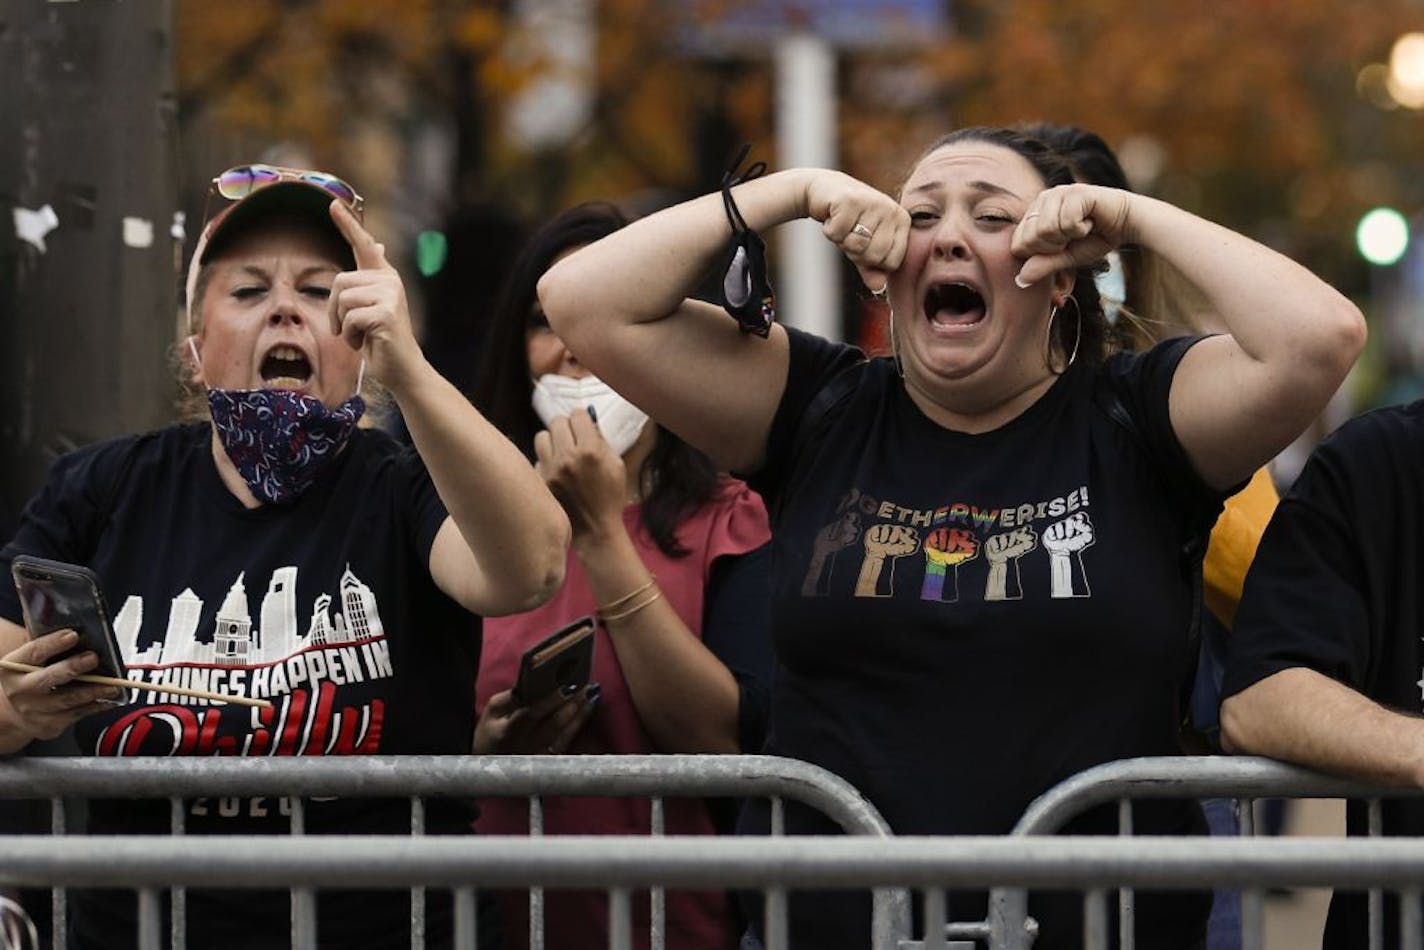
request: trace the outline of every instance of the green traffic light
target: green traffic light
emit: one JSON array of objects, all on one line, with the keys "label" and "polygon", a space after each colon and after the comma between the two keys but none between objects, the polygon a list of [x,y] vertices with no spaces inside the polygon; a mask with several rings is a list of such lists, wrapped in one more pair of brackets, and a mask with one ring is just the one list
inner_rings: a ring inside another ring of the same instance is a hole
[{"label": "green traffic light", "polygon": [[1370,211],[1361,217],[1356,230],[1357,249],[1363,258],[1370,263],[1379,266],[1390,266],[1399,261],[1407,250],[1410,235],[1408,222],[1400,212],[1392,208],[1380,207]]},{"label": "green traffic light", "polygon": [[439,231],[429,230],[420,233],[416,240],[416,261],[417,267],[422,276],[429,278],[440,272],[446,264],[448,257],[448,242],[445,234]]}]

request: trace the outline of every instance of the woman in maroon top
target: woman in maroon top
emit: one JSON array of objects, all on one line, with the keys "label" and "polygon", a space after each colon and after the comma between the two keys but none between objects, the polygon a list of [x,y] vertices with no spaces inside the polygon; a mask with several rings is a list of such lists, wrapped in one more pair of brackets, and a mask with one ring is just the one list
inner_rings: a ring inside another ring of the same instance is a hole
[{"label": "woman in maroon top", "polygon": [[[759,751],[772,658],[766,630],[768,516],[760,498],[739,480],[719,475],[708,458],[656,424],[590,374],[547,324],[535,298],[536,281],[554,261],[626,224],[611,205],[590,204],[566,211],[538,232],[518,260],[491,331],[475,401],[512,440],[531,454],[575,526],[565,584],[549,603],[523,614],[487,620],[477,690],[482,706],[475,739],[476,751],[510,753],[727,753]],[[523,651],[572,620],[590,613],[598,618],[592,680],[588,689],[523,706],[510,693]],[[673,892],[667,896],[667,946],[697,950],[734,947],[741,925],[723,892]],[[649,803],[636,799],[544,798],[545,834],[649,834]],[[602,948],[608,944],[606,896],[595,891],[546,894],[546,946]],[[676,799],[664,803],[668,834],[715,834],[720,817],[702,800]],[[526,834],[528,809],[523,799],[484,800],[478,826],[482,833]],[[503,908],[511,946],[527,945],[527,901],[521,893],[508,895]],[[648,936],[648,901],[634,901],[634,932],[641,944]]]}]

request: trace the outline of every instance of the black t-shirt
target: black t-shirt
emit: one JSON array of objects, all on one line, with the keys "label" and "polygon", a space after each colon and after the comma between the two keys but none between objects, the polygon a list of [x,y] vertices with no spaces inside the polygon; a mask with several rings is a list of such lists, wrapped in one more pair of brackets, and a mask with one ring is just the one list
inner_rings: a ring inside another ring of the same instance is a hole
[{"label": "black t-shirt", "polygon": [[[769,438],[767,462],[753,482],[774,512],[773,628],[778,652],[768,751],[820,764],[860,788],[899,835],[1007,834],[1035,796],[1085,768],[1122,757],[1177,754],[1182,686],[1192,666],[1188,632],[1194,604],[1183,547],[1213,523],[1221,498],[1197,479],[1169,424],[1168,395],[1174,370],[1192,340],[1176,340],[1140,355],[1115,357],[1098,369],[1074,365],[1031,407],[999,429],[977,435],[951,431],[931,421],[911,401],[890,359],[863,361],[856,350],[792,331],[789,380]],[[1206,908],[1199,902],[1139,900],[1139,947],[1186,945],[1200,934]],[[845,896],[793,909],[792,934],[806,946],[855,946],[864,930],[847,919]],[[1034,903],[1044,946],[1074,945],[1082,934],[1077,900]],[[1184,833],[1200,827],[1200,811],[1186,803],[1147,803],[1135,810],[1138,833]],[[808,402],[836,376],[849,392],[816,423],[801,422]],[[791,809],[787,828],[794,833],[829,833],[828,823],[805,810]],[[1099,810],[1072,825],[1078,833],[1117,833],[1113,812]],[[960,897],[951,903],[955,920],[983,916],[983,901]],[[1111,402],[1127,412],[1131,426],[1108,417]],[[757,830],[765,816],[750,808],[744,825]]]},{"label": "black t-shirt", "polygon": [[[6,574],[13,555],[26,553],[87,565],[100,576],[130,677],[157,685],[155,692],[140,691],[134,703],[83,719],[73,730],[82,753],[98,755],[250,755],[465,754],[471,746],[481,621],[439,591],[429,573],[430,547],[447,514],[417,454],[378,432],[361,430],[311,488],[293,503],[246,509],[221,483],[212,457],[209,427],[199,423],[90,446],[59,460],[0,559]],[[189,894],[190,946],[284,945],[288,929],[285,897],[237,891]],[[319,931],[324,946],[370,946],[387,937],[408,946],[407,901],[335,892],[323,895]],[[291,810],[279,799],[198,798],[186,803],[189,834],[286,834]],[[409,833],[408,801],[352,800],[307,802],[307,833]],[[90,803],[91,833],[165,833],[169,825],[166,802],[100,801]],[[132,918],[132,898],[80,896],[74,902],[79,929],[92,933]],[[156,691],[164,683],[270,699],[271,710],[211,703]],[[431,833],[463,833],[473,815],[463,802],[431,802],[427,818]],[[0,584],[0,616],[21,623],[21,611],[12,587]]]},{"label": "black t-shirt", "polygon": [[[1231,642],[1222,695],[1230,696],[1275,673],[1301,666],[1335,679],[1385,706],[1416,716],[1422,712],[1420,682],[1424,677],[1424,585],[1420,584],[1424,490],[1424,401],[1380,410],[1352,419],[1317,447],[1292,488],[1283,496],[1261,542],[1247,579]],[[1325,944],[1329,948],[1367,946],[1367,902],[1364,894],[1337,891],[1330,908]],[[1424,836],[1424,804],[1416,800],[1381,800],[1385,835]],[[1367,834],[1366,803],[1352,801],[1346,810],[1349,834]],[[1385,946],[1397,946],[1398,909],[1391,894],[1384,914]]]}]

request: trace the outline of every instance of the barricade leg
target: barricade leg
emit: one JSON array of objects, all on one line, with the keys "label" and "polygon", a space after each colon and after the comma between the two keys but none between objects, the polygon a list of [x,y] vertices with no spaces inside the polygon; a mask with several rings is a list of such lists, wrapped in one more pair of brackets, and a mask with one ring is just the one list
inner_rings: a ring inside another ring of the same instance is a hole
[{"label": "barricade leg", "polygon": [[454,944],[456,950],[478,950],[477,899],[475,889],[463,887],[454,890]]},{"label": "barricade leg", "polygon": [[1400,895],[1400,937],[1402,950],[1420,950],[1424,943],[1424,938],[1421,938],[1421,892],[1417,889],[1404,890]]},{"label": "barricade leg", "polygon": [[1088,950],[1107,950],[1108,925],[1107,902],[1106,892],[1100,889],[1091,889],[1084,896],[1084,947]]},{"label": "barricade leg", "polygon": [[1036,935],[1037,926],[1027,915],[1027,892],[1022,889],[1001,888],[990,891],[989,907],[990,945],[993,950],[1030,950]]}]

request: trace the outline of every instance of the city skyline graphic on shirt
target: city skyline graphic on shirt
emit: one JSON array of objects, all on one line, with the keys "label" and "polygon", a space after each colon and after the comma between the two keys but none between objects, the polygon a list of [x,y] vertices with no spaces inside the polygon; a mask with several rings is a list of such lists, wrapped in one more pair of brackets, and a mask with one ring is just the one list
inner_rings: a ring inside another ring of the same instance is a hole
[{"label": "city skyline graphic on shirt", "polygon": [[[156,612],[146,618],[143,597],[130,595],[115,618],[115,634],[130,680],[146,685],[131,689],[128,707],[100,730],[93,753],[105,756],[150,755],[336,755],[373,754],[380,751],[388,697],[378,682],[396,675],[374,591],[346,565],[334,592],[320,592],[308,606],[297,599],[298,568],[281,566],[268,578],[255,618],[252,613],[247,571],[236,574],[214,612],[190,586],[171,598],[166,619]],[[257,708],[225,702],[227,696],[270,700],[270,706]],[[175,694],[170,687],[200,692]],[[359,685],[361,691],[349,694],[344,688]],[[251,596],[264,587],[254,583]]]},{"label": "city skyline graphic on shirt", "polygon": [[231,667],[252,667],[279,663],[314,647],[338,647],[385,639],[385,633],[374,592],[347,567],[340,579],[336,599],[324,591],[314,599],[304,632],[300,626],[296,592],[298,569],[292,565],[274,570],[260,605],[257,624],[253,624],[245,582],[246,572],[239,573],[220,604],[206,640],[199,639],[204,601],[189,587],[171,600],[165,633],[141,649],[139,642],[145,619],[144,598],[130,594],[115,618],[114,628],[124,663],[128,668],[156,668],[184,665]]}]

